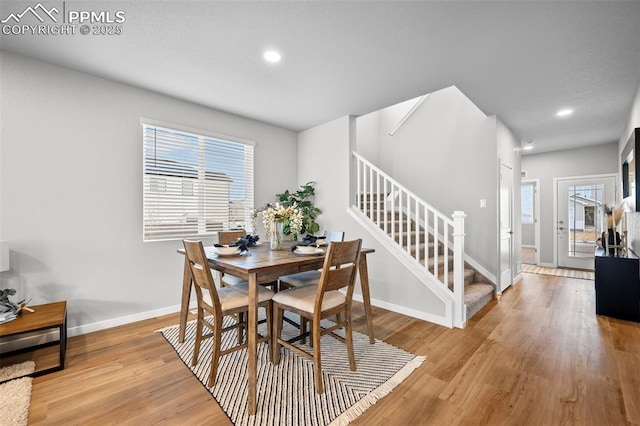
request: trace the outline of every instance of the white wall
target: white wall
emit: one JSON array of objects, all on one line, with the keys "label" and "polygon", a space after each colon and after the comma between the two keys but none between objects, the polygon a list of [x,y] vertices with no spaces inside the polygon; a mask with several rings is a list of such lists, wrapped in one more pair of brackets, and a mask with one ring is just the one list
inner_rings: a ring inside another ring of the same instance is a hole
[{"label": "white wall", "polygon": [[[629,139],[632,131],[636,128],[640,127],[640,85],[637,91],[630,111],[628,120],[618,143],[618,156],[619,170],[621,170],[621,155],[624,148]],[[627,215],[628,221],[628,240],[631,248],[638,254],[640,254],[640,212],[634,212]],[[638,153],[636,153],[636,161],[638,161]],[[640,202],[640,200],[636,200],[636,204]]]},{"label": "white wall", "polygon": [[175,310],[179,306],[183,259],[176,252],[180,241],[142,243],[142,130],[138,120],[144,117],[255,141],[255,205],[259,206],[273,199],[276,193],[297,185],[297,135],[293,132],[122,84],[113,82],[1,51],[1,94],[0,239],[10,240],[11,256],[11,271],[0,274],[2,288],[16,288],[24,297],[32,297],[35,304],[68,299],[69,327],[83,326],[85,331],[92,329],[94,323],[107,324],[127,316],[132,320],[149,313]]},{"label": "white wall", "polygon": [[[322,230],[330,230],[345,231],[345,239],[363,238],[363,246],[376,249],[375,253],[368,255],[369,275],[372,304],[426,318],[425,311],[440,316],[444,315],[444,305],[435,298],[428,290],[373,238],[357,224],[353,218],[346,213],[349,203],[348,193],[349,171],[351,161],[350,146],[354,146],[356,120],[352,117],[344,117],[299,133],[299,179],[301,183],[312,181],[316,181],[316,204],[324,212],[317,218]],[[356,292],[361,292],[358,286]]]},{"label": "white wall", "polygon": [[[488,117],[454,86],[432,93],[396,133],[394,137],[388,135],[411,105],[404,103],[377,111],[358,118],[358,152],[362,144],[368,146],[371,142],[362,136],[373,133],[362,129],[369,123],[375,123],[377,127],[379,148],[379,167],[441,212],[449,215],[458,209],[468,214],[465,223],[465,252],[494,275],[497,270],[497,188],[498,168],[495,118]],[[480,208],[480,199],[487,199],[487,208]]]},{"label": "white wall", "polygon": [[540,264],[554,264],[553,251],[556,235],[554,219],[553,178],[618,173],[619,159],[618,150],[616,142],[590,147],[528,155],[522,157],[522,170],[526,170],[528,179],[540,179],[540,184],[538,188],[540,199]]}]

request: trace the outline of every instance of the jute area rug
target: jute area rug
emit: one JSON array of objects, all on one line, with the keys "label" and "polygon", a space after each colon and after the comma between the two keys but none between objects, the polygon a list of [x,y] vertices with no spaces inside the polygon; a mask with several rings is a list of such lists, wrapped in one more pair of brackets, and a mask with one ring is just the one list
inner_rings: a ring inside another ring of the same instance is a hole
[{"label": "jute area rug", "polygon": [[558,268],[543,267],[534,265],[522,264],[522,270],[523,272],[557,276],[564,277],[591,280],[595,280],[594,272],[590,271],[570,269]]},{"label": "jute area rug", "polygon": [[0,369],[0,426],[20,426],[28,424],[28,418],[33,379],[30,377],[23,377],[35,371],[35,363],[31,360],[26,362],[6,367]]},{"label": "jute area rug", "polygon": [[[356,372],[350,370],[345,344],[329,336],[322,336],[322,370],[325,389],[321,396],[315,393],[313,362],[286,349],[282,349],[280,362],[276,367],[269,362],[267,343],[258,344],[257,414],[252,416],[247,415],[247,350],[236,351],[221,358],[216,383],[213,388],[207,388],[232,422],[236,425],[342,425],[347,424],[384,396],[388,394],[424,361],[425,357],[419,357],[379,340],[370,345],[368,336],[353,332]],[[195,367],[189,367],[194,345],[195,321],[190,321],[187,327],[184,344],[178,344],[178,325],[159,330],[172,346],[185,364],[205,387],[210,369],[212,348],[210,338],[202,344],[198,361]],[[223,334],[222,348],[229,347],[236,338],[236,331]],[[284,321],[283,336],[288,338],[296,335],[297,328]],[[259,324],[259,331],[262,335],[266,329],[266,324]],[[226,316],[225,325],[231,324],[235,319]],[[309,352],[310,346],[299,344]]]}]

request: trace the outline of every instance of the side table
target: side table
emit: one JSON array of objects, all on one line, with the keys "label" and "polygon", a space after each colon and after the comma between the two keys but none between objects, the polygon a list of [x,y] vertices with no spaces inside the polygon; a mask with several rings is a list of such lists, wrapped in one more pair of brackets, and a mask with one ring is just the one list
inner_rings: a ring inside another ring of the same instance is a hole
[{"label": "side table", "polygon": [[19,316],[14,320],[0,325],[0,343],[12,337],[19,337],[21,334],[58,329],[58,340],[42,344],[33,345],[3,354],[3,356],[11,355],[16,353],[35,350],[42,347],[59,344],[59,365],[54,367],[34,372],[31,376],[37,376],[64,369],[67,339],[66,312],[66,301],[61,301],[47,304],[30,306],[34,311],[33,313],[23,310]]}]

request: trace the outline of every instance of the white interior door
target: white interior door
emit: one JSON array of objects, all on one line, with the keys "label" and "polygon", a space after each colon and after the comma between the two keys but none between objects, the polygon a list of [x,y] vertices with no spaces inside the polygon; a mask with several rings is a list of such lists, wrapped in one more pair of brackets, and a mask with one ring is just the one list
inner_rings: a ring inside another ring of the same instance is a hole
[{"label": "white interior door", "polygon": [[513,227],[513,172],[511,168],[501,163],[500,168],[500,190],[499,194],[500,216],[500,271],[499,292],[503,291],[512,284],[512,267],[513,249],[512,245]]},{"label": "white interior door", "polygon": [[616,179],[614,176],[597,177],[557,180],[557,263],[559,267],[594,269],[594,255],[597,239],[601,236],[604,226],[604,205],[614,206],[616,198]]}]

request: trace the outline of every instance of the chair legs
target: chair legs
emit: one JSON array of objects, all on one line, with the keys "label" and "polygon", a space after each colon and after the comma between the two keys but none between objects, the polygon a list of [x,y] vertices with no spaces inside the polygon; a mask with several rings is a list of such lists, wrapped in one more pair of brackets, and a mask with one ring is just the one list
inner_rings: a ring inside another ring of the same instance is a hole
[{"label": "chair legs", "polygon": [[[213,326],[211,327],[207,324],[204,318],[204,311],[198,307],[196,329],[193,353],[191,364],[192,367],[196,365],[198,360],[201,345],[203,338],[213,338],[213,344],[210,373],[207,386],[211,387],[215,385],[217,378],[217,372],[221,356],[223,352],[221,347],[222,335],[228,328],[223,330],[222,325],[223,318],[213,321]],[[275,363],[274,358],[276,343],[273,338],[274,332],[270,324],[274,324],[273,317],[273,306],[270,301],[266,306],[262,306],[266,309],[267,329],[267,342],[269,346],[270,358],[271,362]],[[242,345],[246,339],[246,324],[247,312],[242,312],[234,315],[237,319],[237,341],[238,345]],[[212,333],[205,337],[205,328],[212,328]],[[224,353],[228,353],[230,349],[226,349]]]},{"label": "chair legs", "polygon": [[273,316],[271,338],[271,351],[272,349],[271,360],[274,365],[279,364],[280,360],[280,353],[281,345],[278,339],[280,339],[283,325],[283,310],[276,304],[274,304],[273,309]]},{"label": "chair legs", "polygon": [[197,310],[197,319],[195,337],[194,349],[191,364],[192,367],[196,365],[199,354],[202,337],[203,330],[202,329],[204,326],[203,322],[204,318],[203,312],[202,308],[198,307]]},{"label": "chair legs", "polygon": [[323,386],[323,381],[321,365],[321,347],[320,342],[321,332],[320,321],[312,321],[312,334],[311,339],[313,343],[313,347],[314,369],[316,390],[317,394],[323,394],[324,391]]},{"label": "chair legs", "polygon": [[217,378],[217,372],[220,358],[221,346],[221,342],[222,328],[220,324],[216,321],[213,337],[214,341],[213,343],[213,347],[211,365],[210,373],[208,383],[208,387],[212,387],[215,383]]},{"label": "chair legs", "polygon": [[[308,324],[311,330],[310,344],[313,350],[313,354],[307,353],[308,357],[313,359],[314,367],[316,394],[323,394],[324,388],[322,371],[321,348],[321,343],[322,329],[320,321],[311,321],[301,316],[301,321],[300,332],[304,333]],[[273,307],[273,320],[271,361],[275,365],[279,364],[281,355],[283,321],[284,311],[276,302]],[[353,334],[351,320],[351,313],[348,309],[345,313],[344,329],[345,327],[345,342],[351,371],[356,371],[356,366],[353,343]],[[297,347],[296,351],[305,352]]]}]

